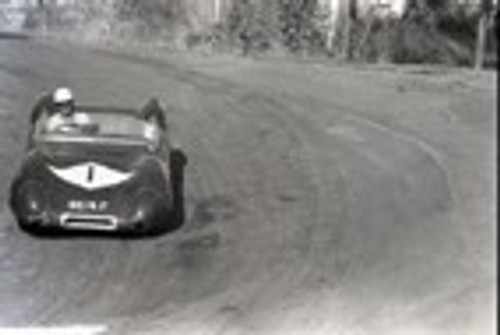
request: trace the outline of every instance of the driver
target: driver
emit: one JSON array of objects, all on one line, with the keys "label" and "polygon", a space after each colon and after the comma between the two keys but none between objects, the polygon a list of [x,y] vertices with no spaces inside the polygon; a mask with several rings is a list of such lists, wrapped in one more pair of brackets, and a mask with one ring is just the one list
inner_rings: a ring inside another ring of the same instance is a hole
[{"label": "driver", "polygon": [[166,130],[166,121],[164,117],[163,110],[157,98],[153,98],[148,101],[145,106],[141,109],[142,119],[145,121],[143,131],[143,136],[147,139],[150,144],[150,149],[153,150],[159,146],[161,141],[161,128]]},{"label": "driver", "polygon": [[47,121],[46,125],[46,129],[48,132],[69,130],[77,128],[82,125],[90,123],[88,114],[76,112],[74,102],[73,95],[70,89],[63,87],[55,90],[52,95],[52,105],[53,107],[52,114]]}]

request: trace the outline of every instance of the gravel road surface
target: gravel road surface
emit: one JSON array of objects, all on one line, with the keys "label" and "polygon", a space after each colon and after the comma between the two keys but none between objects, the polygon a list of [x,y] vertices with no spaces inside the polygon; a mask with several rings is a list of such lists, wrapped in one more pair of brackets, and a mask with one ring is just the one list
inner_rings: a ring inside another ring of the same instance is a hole
[{"label": "gravel road surface", "polygon": [[[178,334],[182,335],[305,334],[379,335],[408,334],[490,334],[494,333],[496,216],[496,83],[494,74],[445,69],[340,66],[317,63],[172,55],[161,59],[67,45],[11,38],[0,41],[0,329],[0,335],[18,332],[72,334]],[[160,97],[169,110],[169,122],[188,156],[185,191],[186,225],[176,233],[151,239],[88,238],[34,238],[19,232],[6,204],[9,183],[23,156],[30,107],[39,93],[64,85],[74,88],[78,102],[138,107],[152,95]]]}]

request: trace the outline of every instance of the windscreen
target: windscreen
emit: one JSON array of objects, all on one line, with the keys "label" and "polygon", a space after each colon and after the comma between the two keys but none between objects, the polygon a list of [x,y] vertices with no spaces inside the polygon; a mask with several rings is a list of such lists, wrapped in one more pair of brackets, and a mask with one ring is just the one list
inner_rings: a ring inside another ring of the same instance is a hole
[{"label": "windscreen", "polygon": [[74,142],[97,143],[107,142],[116,144],[131,145],[149,145],[158,140],[157,135],[158,130],[154,125],[141,120],[133,115],[100,112],[98,113],[89,113],[78,111],[69,118],[51,119],[58,116],[41,119],[36,126],[36,138],[38,141],[61,142]]}]

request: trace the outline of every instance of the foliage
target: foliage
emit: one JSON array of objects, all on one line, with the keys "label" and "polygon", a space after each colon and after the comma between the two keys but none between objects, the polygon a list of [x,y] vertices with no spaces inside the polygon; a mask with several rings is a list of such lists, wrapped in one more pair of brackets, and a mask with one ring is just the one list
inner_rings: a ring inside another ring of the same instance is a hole
[{"label": "foliage", "polygon": [[[320,0],[227,0],[232,5],[215,21],[203,21],[200,25],[193,7],[201,4],[209,6],[211,2],[176,0],[86,0],[86,4],[89,30],[94,30],[93,36],[109,35],[110,37],[127,38],[143,42],[154,40],[173,42],[188,48],[200,48],[215,51],[225,51],[240,50],[244,55],[267,52],[283,52],[299,55],[321,54],[333,56],[348,55],[359,61],[422,62],[457,64],[471,64],[474,53],[478,15],[478,11],[470,11],[458,6],[456,0],[408,0],[406,13],[401,18],[368,14],[359,14],[355,9],[360,0],[348,0],[348,10],[341,11],[342,16],[338,17],[334,27],[331,23],[328,13],[321,10]],[[50,21],[56,26],[62,25],[61,14],[46,5],[29,13],[27,24],[34,29]],[[497,29],[491,29],[487,37],[490,58],[496,58]]]},{"label": "foliage", "polygon": [[[448,8],[441,2],[427,2],[423,4],[413,5],[402,18],[377,18],[373,19],[366,18],[357,22],[357,35],[366,35],[358,40],[356,53],[359,60],[384,61],[399,63],[441,63],[453,65],[469,65],[473,64],[477,24],[479,13],[466,11],[463,7]],[[496,39],[494,30],[490,30],[488,37],[489,55],[490,61],[496,57]]]},{"label": "foliage", "polygon": [[303,51],[309,52],[324,49],[324,45],[325,37],[321,28],[321,21],[327,18],[320,15],[318,8],[318,0],[279,0],[280,9],[279,16],[280,31],[283,45],[287,47],[291,52],[295,53]]},{"label": "foliage", "polygon": [[321,21],[327,17],[319,15],[317,0],[279,0],[275,1],[267,0],[241,0],[233,3],[230,11],[222,27],[223,31],[231,45],[241,48],[245,55],[253,51],[261,52],[273,49],[285,49],[292,53],[310,53],[324,49],[325,39]]},{"label": "foliage", "polygon": [[271,42],[273,38],[273,27],[264,18],[259,12],[259,3],[249,0],[242,0],[234,3],[227,17],[225,24],[220,27],[223,34],[227,35],[227,41],[233,46],[239,47],[245,55],[253,51],[263,51],[270,48]]}]

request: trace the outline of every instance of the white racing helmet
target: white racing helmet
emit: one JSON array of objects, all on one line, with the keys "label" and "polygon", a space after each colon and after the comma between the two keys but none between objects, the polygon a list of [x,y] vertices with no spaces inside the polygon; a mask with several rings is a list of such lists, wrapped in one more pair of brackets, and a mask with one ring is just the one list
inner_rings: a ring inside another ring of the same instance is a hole
[{"label": "white racing helmet", "polygon": [[72,92],[69,88],[63,87],[62,88],[58,88],[54,91],[53,96],[53,100],[54,104],[58,105],[71,104],[73,101],[73,96]]}]

